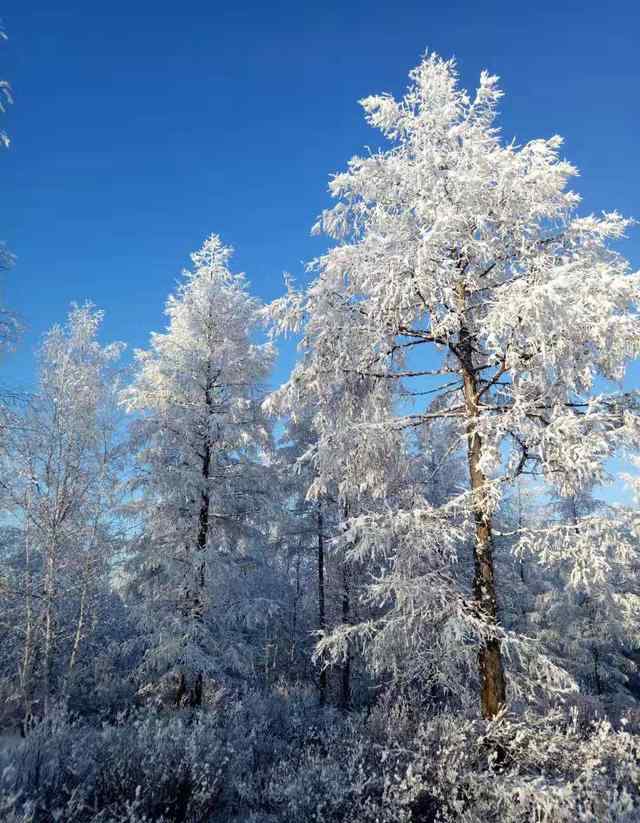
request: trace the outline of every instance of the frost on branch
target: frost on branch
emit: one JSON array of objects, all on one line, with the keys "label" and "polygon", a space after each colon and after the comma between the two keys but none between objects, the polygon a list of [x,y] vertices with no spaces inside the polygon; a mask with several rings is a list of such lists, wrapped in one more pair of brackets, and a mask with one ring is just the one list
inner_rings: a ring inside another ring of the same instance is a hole
[{"label": "frost on branch", "polygon": [[[376,619],[362,623],[371,663],[376,670],[389,664],[387,635],[425,644],[425,654],[407,655],[426,678],[434,642],[445,646],[434,658],[449,664],[471,643],[479,648],[484,712],[491,716],[505,701],[500,643],[500,579],[494,575],[492,520],[507,484],[520,475],[536,474],[567,495],[588,490],[607,478],[606,462],[618,449],[630,446],[638,402],[627,395],[595,393],[596,380],[621,381],[629,361],[640,354],[640,327],[637,311],[640,277],[609,244],[625,234],[631,222],[615,212],[581,217],[577,214],[580,198],[567,187],[578,170],[561,156],[562,140],[557,135],[520,146],[503,142],[495,121],[501,93],[496,77],[483,73],[475,96],[459,88],[455,63],[431,54],[411,73],[409,90],[401,101],[384,94],[363,99],[366,119],[392,142],[390,149],[352,160],[329,184],[337,206],[322,213],[318,226],[339,242],[313,263],[317,279],[292,303],[275,303],[274,318],[281,329],[304,318],[301,361],[277,396],[280,407],[293,414],[304,396],[315,397],[316,477],[309,491],[312,496],[336,486],[350,513],[342,539],[369,579],[359,595]],[[467,462],[469,473],[435,516],[419,517],[424,505],[410,475],[422,458],[427,461],[431,444],[423,435],[436,422],[456,424],[449,432],[451,450]],[[537,529],[537,558],[552,565],[554,551],[573,564],[569,579],[602,579],[606,565],[604,544],[588,549],[588,536],[563,549],[562,526]],[[403,491],[388,488],[390,458],[398,461]],[[353,626],[335,635],[339,650],[356,630]],[[425,446],[422,457],[415,453],[415,437]],[[326,652],[332,640],[327,636],[320,647]]]}]

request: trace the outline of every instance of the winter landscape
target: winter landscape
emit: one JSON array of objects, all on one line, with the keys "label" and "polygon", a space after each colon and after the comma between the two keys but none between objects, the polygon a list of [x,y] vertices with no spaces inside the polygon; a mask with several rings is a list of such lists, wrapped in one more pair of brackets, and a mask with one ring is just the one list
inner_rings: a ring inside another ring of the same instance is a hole
[{"label": "winter landscape", "polygon": [[[161,201],[177,231],[155,231],[150,166],[133,120],[130,146],[123,121],[116,152],[132,154],[150,216],[130,225],[126,238],[108,223],[109,245],[97,251],[81,213],[117,211],[98,154],[77,161],[78,182],[47,192],[43,203],[61,202],[57,240],[37,236],[39,197],[28,195],[27,167],[40,151],[68,162],[50,115],[88,96],[126,94],[125,71],[106,74],[95,92],[92,67],[126,47],[127,11],[117,8],[94,22],[98,30],[111,18],[115,39],[96,54],[66,33],[88,26],[92,14],[72,2],[51,16],[42,4],[26,13],[5,14],[2,162],[23,211],[4,234],[0,434],[0,820],[10,823],[333,823],[618,823],[640,821],[640,231],[614,197],[625,182],[613,172],[585,197],[570,146],[556,134],[556,112],[541,120],[524,93],[509,101],[516,47],[504,57],[478,43],[470,60],[440,17],[432,40],[427,24],[377,70],[372,52],[357,76],[365,90],[343,107],[365,136],[308,185],[329,193],[299,207],[308,256],[296,265],[285,252],[288,192],[299,172],[263,158],[281,189],[219,171],[220,202],[188,227],[190,185],[167,178],[183,199]],[[250,25],[213,4],[185,3],[206,43],[183,71],[204,74],[217,43]],[[303,118],[305,176],[315,176],[314,148],[325,139],[315,109],[344,118],[339,84],[327,83],[321,97],[285,110],[284,118]],[[33,84],[29,43],[46,43],[61,60],[62,82],[40,76],[54,108],[21,92],[9,69]],[[122,104],[139,113],[165,57],[145,43],[147,18],[133,16],[135,50],[151,68]],[[629,100],[628,119],[599,126],[637,197],[637,163],[622,150],[638,106]],[[154,120],[150,153],[161,162],[196,150],[188,129],[172,126],[166,141]],[[208,136],[211,168],[233,162],[234,124],[220,114]],[[235,101],[257,81],[237,54],[228,71],[210,79],[212,100],[230,83]],[[330,40],[292,71],[350,70]],[[290,139],[267,104],[242,130],[274,129],[269,149]],[[84,271],[72,274],[61,250],[66,232],[78,238]],[[242,242],[266,255],[262,275],[244,274]],[[148,37],[169,37],[172,18],[162,8],[152,25]],[[153,245],[149,266],[121,262],[147,242]],[[640,16],[628,4],[627,42],[640,34]],[[57,276],[62,295],[38,298],[38,289]],[[255,205],[271,235],[269,246],[248,213]],[[69,80],[81,53],[91,79]],[[604,23],[604,39],[624,23],[622,16]],[[608,101],[596,94],[589,104],[593,118]],[[582,134],[593,153],[604,137]],[[92,115],[76,112],[75,131]],[[198,190],[212,187],[203,167]],[[282,23],[263,23],[266,38]],[[405,4],[415,22],[423,12]]]}]

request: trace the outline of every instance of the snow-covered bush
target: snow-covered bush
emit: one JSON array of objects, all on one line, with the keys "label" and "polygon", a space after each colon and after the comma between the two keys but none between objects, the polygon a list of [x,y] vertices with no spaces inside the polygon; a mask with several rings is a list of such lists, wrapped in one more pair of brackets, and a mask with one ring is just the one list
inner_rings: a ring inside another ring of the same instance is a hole
[{"label": "snow-covered bush", "polygon": [[60,712],[35,728],[28,738],[0,757],[0,767],[7,814],[12,813],[16,821],[84,823],[90,821],[165,821],[324,820],[326,811],[343,815],[359,806],[368,781],[364,778],[365,749],[359,721],[340,721],[335,710],[318,710],[311,695],[274,694],[270,696],[251,693],[243,697],[222,697],[217,708],[208,714],[140,715],[100,729],[74,723]]},{"label": "snow-covered bush", "polygon": [[242,696],[222,696],[216,709],[208,713],[144,716],[97,729],[74,723],[61,713],[54,714],[9,754],[0,755],[4,819],[20,823],[106,823],[165,823],[219,821],[223,823],[296,823],[300,821],[358,823],[482,823],[498,820],[505,823],[629,823],[640,819],[640,734],[625,721],[616,730],[606,721],[584,722],[577,713],[465,720],[458,714],[427,715],[425,706],[383,702],[368,715],[343,716],[331,709],[318,709],[307,694],[281,692],[269,695],[253,692]]},{"label": "snow-covered bush", "polygon": [[435,809],[433,820],[454,823],[483,823],[490,820],[505,823],[597,823],[620,823],[640,820],[640,737],[622,727],[616,731],[606,720],[583,726],[575,714],[550,716],[526,715],[516,719],[501,716],[493,721],[461,721],[459,716],[445,715],[421,726],[412,742],[413,754],[402,782],[393,791],[398,806],[406,808],[413,804],[414,816],[406,820],[423,820],[414,811],[421,808]]}]

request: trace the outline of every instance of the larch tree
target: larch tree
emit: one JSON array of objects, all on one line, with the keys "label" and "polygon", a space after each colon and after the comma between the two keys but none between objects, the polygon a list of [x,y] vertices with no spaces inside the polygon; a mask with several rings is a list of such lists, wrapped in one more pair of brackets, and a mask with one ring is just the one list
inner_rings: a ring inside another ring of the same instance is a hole
[{"label": "larch tree", "polygon": [[129,410],[136,415],[132,432],[137,454],[135,503],[142,517],[138,576],[144,597],[144,624],[150,641],[144,663],[149,674],[176,686],[173,699],[179,704],[200,705],[206,680],[247,666],[247,636],[271,609],[266,597],[250,595],[251,584],[268,583],[262,524],[269,497],[267,454],[271,446],[270,424],[260,409],[263,387],[273,360],[273,346],[254,342],[259,322],[259,302],[249,295],[244,275],[231,273],[228,264],[232,251],[213,234],[192,257],[193,271],[184,271],[184,279],[167,303],[168,331],[152,335],[150,349],[136,352],[137,369],[133,384],[123,397]]},{"label": "larch tree", "polygon": [[[501,93],[496,77],[483,72],[473,97],[459,87],[455,63],[430,54],[411,73],[411,86],[400,101],[387,94],[362,100],[368,123],[391,141],[391,148],[351,160],[347,170],[331,179],[330,190],[339,203],[323,213],[317,227],[338,242],[311,266],[318,274],[305,293],[292,292],[272,308],[281,328],[303,329],[304,361],[291,379],[296,392],[310,387],[326,400],[348,376],[391,386],[392,397],[369,418],[326,420],[319,429],[319,452],[333,453],[337,437],[348,451],[379,440],[385,432],[451,420],[457,424],[466,456],[466,489],[442,506],[416,501],[413,510],[392,508],[381,514],[352,518],[350,539],[361,557],[367,552],[373,568],[383,544],[399,562],[389,560],[371,589],[390,604],[389,621],[402,606],[406,632],[420,632],[419,615],[438,614],[446,655],[475,643],[482,714],[493,718],[508,703],[502,646],[507,635],[498,620],[498,591],[493,558],[494,530],[492,518],[507,482],[533,466],[564,494],[594,485],[606,475],[605,460],[633,434],[634,397],[605,391],[606,381],[620,382],[628,361],[640,352],[640,329],[637,312],[640,278],[609,244],[623,237],[631,222],[615,212],[581,217],[576,212],[581,198],[567,186],[577,170],[560,156],[562,140],[556,136],[519,145],[503,142],[495,121]],[[452,580],[451,568],[468,545],[474,563],[469,591]],[[582,565],[598,564],[597,549],[583,547]],[[536,552],[545,539],[529,535],[524,542]],[[356,488],[360,479],[351,475],[342,480]]]}]

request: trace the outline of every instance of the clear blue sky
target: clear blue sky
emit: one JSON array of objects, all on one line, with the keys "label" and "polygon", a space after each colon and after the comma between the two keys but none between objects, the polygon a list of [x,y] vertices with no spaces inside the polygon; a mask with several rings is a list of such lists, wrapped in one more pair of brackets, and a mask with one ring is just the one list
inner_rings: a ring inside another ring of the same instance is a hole
[{"label": "clear blue sky", "polygon": [[[162,306],[190,252],[212,231],[236,248],[235,267],[246,272],[257,295],[268,301],[282,292],[282,271],[302,277],[303,263],[321,251],[324,241],[308,236],[316,215],[328,204],[327,179],[365,145],[379,146],[381,138],[365,126],[357,99],[382,90],[401,95],[409,72],[426,48],[458,57],[463,83],[473,87],[483,66],[500,75],[505,91],[502,124],[505,136],[519,141],[559,133],[566,137],[566,156],[583,171],[577,183],[586,211],[614,208],[640,218],[639,81],[640,3],[624,0],[608,4],[560,0],[531,3],[415,1],[242,2],[138,0],[99,3],[95,0],[4,0],[0,10],[10,40],[0,48],[0,75],[14,85],[15,104],[4,119],[13,147],[0,155],[3,188],[0,234],[18,256],[16,268],[5,276],[4,298],[25,320],[29,329],[18,352],[3,363],[3,382],[29,385],[32,373],[31,351],[45,328],[64,318],[69,302],[90,299],[106,311],[105,339],[123,339],[132,347],[145,346],[151,330],[163,327]],[[623,247],[634,265],[640,267],[640,227]],[[294,357],[290,346],[285,348],[274,381],[284,379]]]}]

